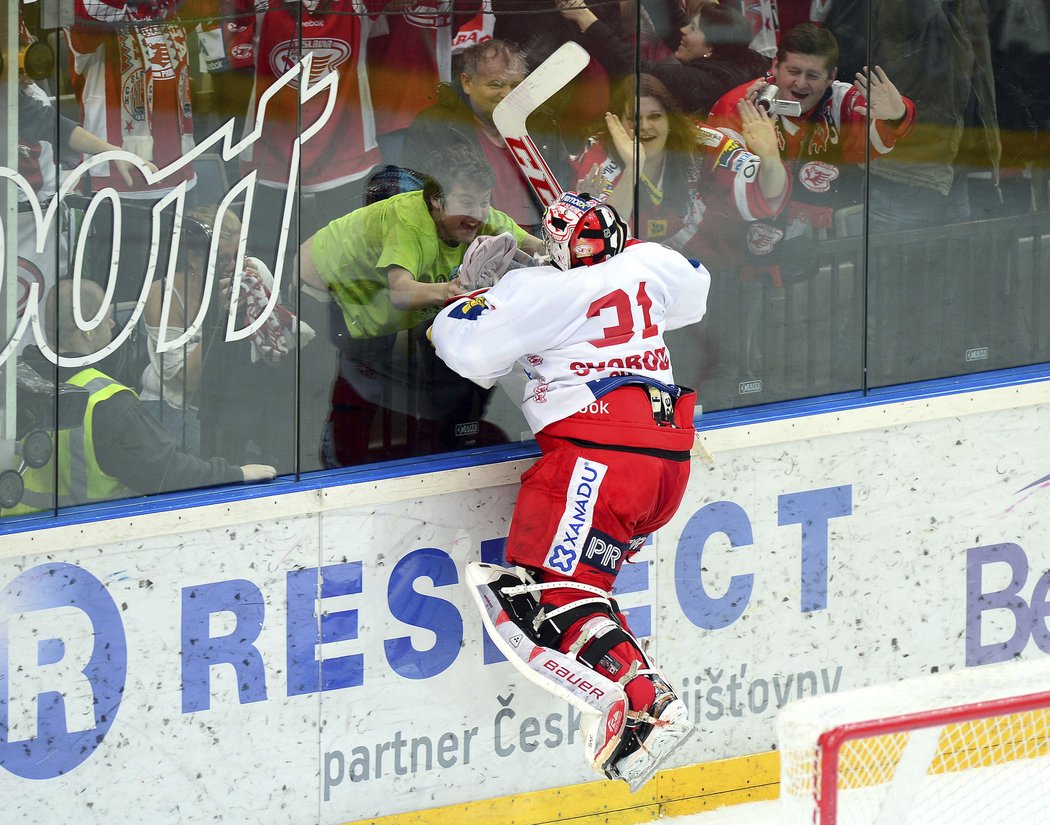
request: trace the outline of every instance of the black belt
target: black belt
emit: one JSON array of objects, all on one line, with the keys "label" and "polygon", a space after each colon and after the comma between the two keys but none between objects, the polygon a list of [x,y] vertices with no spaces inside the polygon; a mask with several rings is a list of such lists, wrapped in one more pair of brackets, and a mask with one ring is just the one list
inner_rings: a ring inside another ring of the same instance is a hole
[{"label": "black belt", "polygon": [[636,387],[646,392],[649,398],[654,421],[661,426],[673,426],[675,418],[675,407],[679,399],[684,395],[693,391],[689,388],[673,385],[666,385],[658,381],[647,379],[643,376],[624,375],[587,382],[596,400],[613,391],[625,387]]}]

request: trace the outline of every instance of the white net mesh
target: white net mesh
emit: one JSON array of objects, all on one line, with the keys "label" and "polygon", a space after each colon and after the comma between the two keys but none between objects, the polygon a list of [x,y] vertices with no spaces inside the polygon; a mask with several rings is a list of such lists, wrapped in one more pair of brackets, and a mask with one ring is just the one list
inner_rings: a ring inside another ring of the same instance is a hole
[{"label": "white net mesh", "polygon": [[[801,700],[784,707],[777,721],[781,752],[781,801],[785,822],[801,825],[906,825],[910,823],[966,825],[1010,822],[1012,815],[1040,821],[1050,809],[1050,663],[1050,659],[960,671]],[[828,731],[842,732],[841,746],[820,739]],[[828,783],[820,781],[829,757],[833,760]]]}]

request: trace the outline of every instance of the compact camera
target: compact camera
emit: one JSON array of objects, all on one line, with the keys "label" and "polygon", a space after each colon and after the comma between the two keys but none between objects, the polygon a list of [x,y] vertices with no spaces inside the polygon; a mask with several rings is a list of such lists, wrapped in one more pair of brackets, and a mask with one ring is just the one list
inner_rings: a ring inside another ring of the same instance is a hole
[{"label": "compact camera", "polygon": [[769,83],[757,96],[755,102],[756,107],[772,115],[801,116],[801,105],[795,101],[787,101],[778,99],[779,87]]}]

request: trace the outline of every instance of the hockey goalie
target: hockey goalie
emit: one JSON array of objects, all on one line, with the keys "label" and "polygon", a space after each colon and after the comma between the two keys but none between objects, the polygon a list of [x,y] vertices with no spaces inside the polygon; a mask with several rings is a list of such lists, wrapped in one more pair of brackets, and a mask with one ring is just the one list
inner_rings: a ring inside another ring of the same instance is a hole
[{"label": "hockey goalie", "polygon": [[632,633],[610,593],[619,570],[654,531],[666,524],[679,506],[690,472],[695,393],[674,383],[664,332],[701,321],[705,311],[711,275],[668,247],[629,239],[627,227],[612,207],[585,194],[566,192],[546,210],[543,221],[550,264],[512,269],[497,280],[498,270],[488,267],[477,291],[454,300],[437,316],[430,334],[438,354],[454,371],[486,387],[520,364],[528,376],[522,407],[543,455],[523,476],[505,553],[510,569],[476,562],[468,565],[466,577],[490,635],[510,661],[525,676],[582,711],[586,757],[596,772],[639,789],[693,732],[685,706]]}]

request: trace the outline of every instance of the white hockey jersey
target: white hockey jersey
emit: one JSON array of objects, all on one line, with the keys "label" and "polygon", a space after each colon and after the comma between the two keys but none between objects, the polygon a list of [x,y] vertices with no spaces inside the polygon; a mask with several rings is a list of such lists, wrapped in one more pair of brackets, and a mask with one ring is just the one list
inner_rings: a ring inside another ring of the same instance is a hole
[{"label": "white hockey jersey", "polygon": [[438,354],[451,369],[483,386],[490,386],[520,363],[528,376],[522,408],[534,433],[589,406],[602,394],[598,380],[634,374],[666,384],[675,383],[663,332],[701,321],[705,313],[711,276],[705,267],[694,264],[677,252],[656,243],[633,242],[618,255],[602,263],[565,272],[551,266],[513,270],[488,291],[464,297],[441,310],[430,333]]}]

